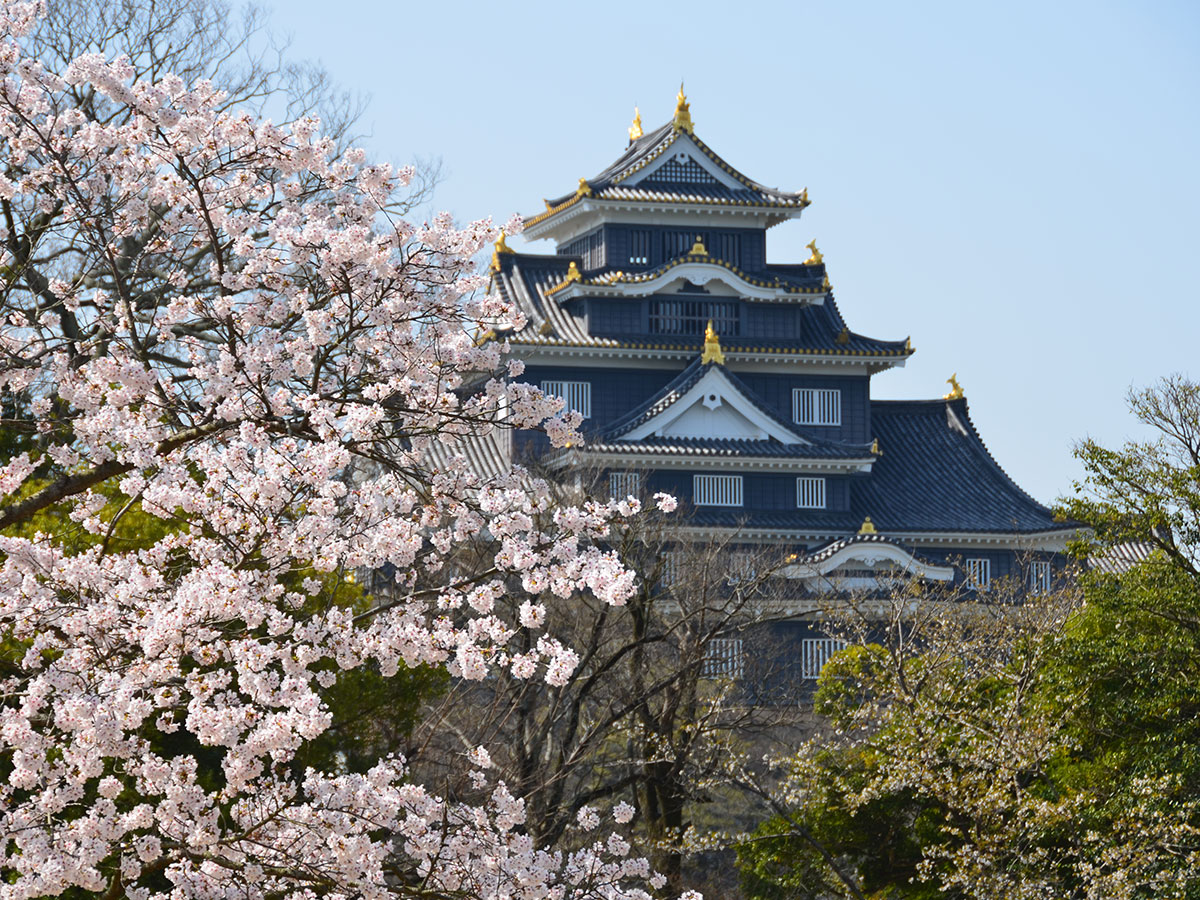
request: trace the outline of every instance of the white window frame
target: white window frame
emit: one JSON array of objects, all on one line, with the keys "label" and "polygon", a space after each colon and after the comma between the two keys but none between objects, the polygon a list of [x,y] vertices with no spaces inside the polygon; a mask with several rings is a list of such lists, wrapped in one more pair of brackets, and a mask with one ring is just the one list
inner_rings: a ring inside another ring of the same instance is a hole
[{"label": "white window frame", "polygon": [[701,669],[701,678],[727,678],[737,680],[744,678],[744,665],[743,642],[742,638],[713,638],[707,643]]},{"label": "white window frame", "polygon": [[698,474],[693,476],[693,503],[697,506],[743,507],[743,475],[722,475]]},{"label": "white window frame", "polygon": [[841,416],[841,391],[837,389],[805,388],[794,388],[793,393],[793,420],[798,424],[822,426],[840,426],[842,421]]},{"label": "white window frame", "polygon": [[796,480],[796,500],[797,508],[806,509],[827,509],[827,492],[826,477],[799,476]]},{"label": "white window frame", "polygon": [[848,646],[845,641],[837,638],[803,638],[800,643],[801,678],[805,680],[816,680],[832,655]]},{"label": "white window frame", "polygon": [[1035,593],[1048,593],[1051,588],[1051,562],[1041,560],[1035,560],[1030,562],[1029,575],[1029,586],[1031,591]]},{"label": "white window frame", "polygon": [[547,395],[557,397],[564,401],[564,411],[572,411],[577,412],[585,419],[591,417],[591,382],[585,381],[551,380],[543,380],[541,384],[541,390]]},{"label": "white window frame", "polygon": [[609,472],[609,494],[611,500],[623,500],[630,496],[638,497],[640,493],[640,474],[636,472],[619,471],[621,472]]},{"label": "white window frame", "polygon": [[661,556],[662,564],[659,572],[658,585],[667,588],[675,586],[679,581],[683,560],[683,550],[666,550]]},{"label": "white window frame", "polygon": [[985,591],[989,589],[991,577],[990,566],[991,560],[986,558],[971,558],[966,560],[966,566],[967,586],[971,589]]}]

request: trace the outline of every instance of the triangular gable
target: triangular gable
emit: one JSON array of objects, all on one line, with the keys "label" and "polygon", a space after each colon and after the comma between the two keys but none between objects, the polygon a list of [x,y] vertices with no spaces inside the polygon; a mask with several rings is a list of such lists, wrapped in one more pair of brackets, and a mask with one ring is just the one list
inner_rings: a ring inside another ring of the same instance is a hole
[{"label": "triangular gable", "polygon": [[723,366],[711,364],[700,378],[679,396],[645,421],[619,437],[619,441],[636,441],[647,437],[708,438],[731,440],[775,440],[785,444],[806,444],[811,443],[784,426],[779,421],[759,407],[746,393],[730,380]]},{"label": "triangular gable", "polygon": [[733,190],[743,189],[747,184],[725,171],[686,133],[677,133],[674,140],[652,161],[629,176],[615,178],[613,182],[631,186],[647,181],[654,182],[665,181],[681,184],[717,184]]},{"label": "triangular gable", "polygon": [[868,539],[858,537],[834,542],[803,557],[783,571],[785,577],[802,581],[821,589],[873,589],[885,586],[899,578],[916,578],[927,581],[950,582],[954,577],[954,569],[951,565],[938,564],[919,558],[909,549],[881,535],[873,535]]}]

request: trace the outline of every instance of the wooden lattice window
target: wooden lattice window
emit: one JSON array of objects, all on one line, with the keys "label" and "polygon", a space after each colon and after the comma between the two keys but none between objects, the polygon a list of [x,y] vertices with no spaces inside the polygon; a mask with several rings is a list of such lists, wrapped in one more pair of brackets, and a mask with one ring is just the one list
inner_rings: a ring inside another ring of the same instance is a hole
[{"label": "wooden lattice window", "polygon": [[710,319],[718,335],[725,336],[737,336],[740,332],[740,309],[738,301],[728,301],[697,299],[665,299],[650,301],[649,323],[650,333],[674,335],[703,335]]},{"label": "wooden lattice window", "polygon": [[828,638],[808,638],[801,641],[801,678],[809,680],[814,680],[818,678],[822,669],[834,653],[846,648],[846,642],[840,639]]},{"label": "wooden lattice window", "polygon": [[837,426],[841,424],[841,392],[836,389],[797,388],[793,390],[793,401],[794,421],[799,424],[830,426]]},{"label": "wooden lattice window", "polygon": [[630,496],[638,497],[640,489],[640,477],[638,472],[612,472],[609,476],[609,494],[611,499],[622,500]]},{"label": "wooden lattice window", "polygon": [[1051,565],[1049,561],[1032,561],[1029,570],[1029,588],[1035,593],[1045,593],[1051,590]]},{"label": "wooden lattice window", "polygon": [[826,508],[826,479],[822,477],[813,477],[803,476],[797,478],[797,508],[820,509]]},{"label": "wooden lattice window", "polygon": [[578,412],[583,417],[588,419],[591,415],[591,382],[556,380],[546,380],[541,383],[541,388],[544,393],[564,400],[564,410]]},{"label": "wooden lattice window", "polygon": [[738,507],[743,506],[743,478],[739,475],[694,475],[694,501],[695,505]]},{"label": "wooden lattice window", "polygon": [[990,584],[990,560],[982,558],[966,559],[967,573],[967,583],[969,588],[977,590],[987,590]]}]

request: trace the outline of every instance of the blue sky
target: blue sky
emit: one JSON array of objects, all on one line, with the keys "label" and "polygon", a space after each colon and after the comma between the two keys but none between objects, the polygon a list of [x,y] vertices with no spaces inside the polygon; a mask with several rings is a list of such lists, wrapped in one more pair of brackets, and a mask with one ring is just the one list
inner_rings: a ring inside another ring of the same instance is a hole
[{"label": "blue sky", "polygon": [[[808,186],[813,203],[802,219],[771,230],[767,253],[774,262],[802,261],[813,237],[825,255],[840,308],[855,331],[887,339],[911,336],[917,352],[906,367],[875,378],[875,397],[939,397],[956,371],[976,422],[999,463],[1034,496],[1046,501],[1066,492],[1080,471],[1070,448],[1086,435],[1114,445],[1138,433],[1125,410],[1124,393],[1173,371],[1200,378],[1195,352],[1200,333],[1200,3],[710,3],[387,3],[374,0],[276,2],[272,25],[293,37],[293,55],[320,61],[343,87],[371,95],[364,122],[371,154],[397,162],[440,157],[445,174],[434,203],[462,220],[537,213],[544,197],[566,193],[621,154],[635,103],[648,129],[670,118],[680,78],[685,78],[697,134],[733,165],[759,181],[790,190]],[[529,248],[552,253],[547,241]]]}]

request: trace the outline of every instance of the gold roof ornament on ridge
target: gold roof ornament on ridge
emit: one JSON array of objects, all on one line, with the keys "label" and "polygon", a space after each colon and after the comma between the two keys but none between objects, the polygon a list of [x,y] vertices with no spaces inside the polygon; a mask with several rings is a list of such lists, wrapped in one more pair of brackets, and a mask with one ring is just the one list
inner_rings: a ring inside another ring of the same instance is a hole
[{"label": "gold roof ornament on ridge", "polygon": [[823,263],[823,255],[816,246],[815,239],[814,239],[805,245],[811,252],[810,257],[805,261],[804,265],[813,265]]},{"label": "gold roof ornament on ridge", "polygon": [[707,256],[708,252],[702,240],[700,235],[697,235],[694,243],[690,251],[689,250],[690,255],[696,255]]},{"label": "gold roof ornament on ridge", "polygon": [[859,535],[870,535],[877,534],[878,532],[870,517],[871,516],[866,516],[858,532]]},{"label": "gold roof ornament on ridge", "polygon": [[713,362],[724,365],[725,361],[724,355],[720,345],[719,338],[713,327],[713,321],[709,319],[705,333],[705,340],[701,358],[701,364],[706,365]]},{"label": "gold roof ornament on ridge", "polygon": [[592,189],[588,183],[586,178],[580,177],[576,193],[576,197],[584,197],[593,195]]},{"label": "gold roof ornament on ridge", "polygon": [[947,384],[951,385],[951,390],[942,397],[946,400],[956,400],[964,398],[965,394],[954,373],[950,378],[946,380]]},{"label": "gold roof ornament on ridge", "polygon": [[689,134],[693,134],[693,124],[690,112],[690,105],[684,92],[683,82],[681,81],[680,88],[676,98],[677,103],[673,119],[673,123],[675,131],[684,131]]},{"label": "gold roof ornament on ridge", "polygon": [[639,108],[635,106],[635,115],[631,125],[628,130],[629,138],[631,143],[643,137],[643,128]]},{"label": "gold roof ornament on ridge", "polygon": [[567,274],[563,283],[564,284],[580,281],[582,276],[575,261],[570,261]]},{"label": "gold roof ornament on ridge", "polygon": [[847,325],[843,325],[842,329],[836,337],[836,343],[843,346],[849,344],[850,340],[850,333]]},{"label": "gold roof ornament on ridge", "polygon": [[491,262],[491,267],[493,271],[499,271],[501,267],[499,258],[500,254],[511,255],[516,253],[506,243],[506,232],[501,228],[498,238],[496,239]]},{"label": "gold roof ornament on ridge", "polygon": [[883,455],[882,451],[879,444],[878,438],[876,436],[873,440],[870,452],[874,455],[879,456]]}]

